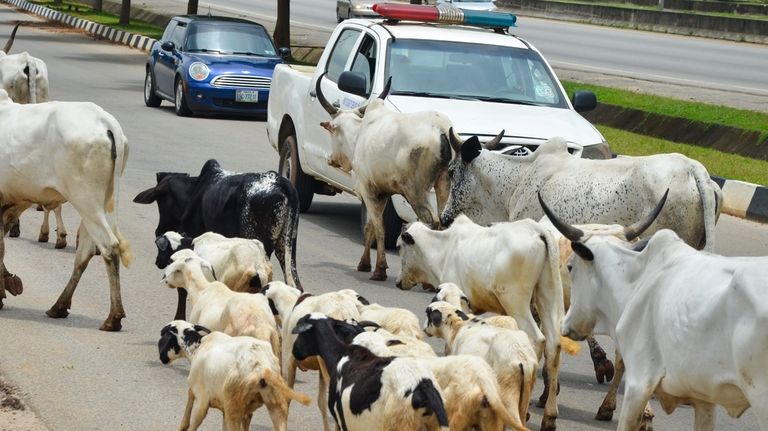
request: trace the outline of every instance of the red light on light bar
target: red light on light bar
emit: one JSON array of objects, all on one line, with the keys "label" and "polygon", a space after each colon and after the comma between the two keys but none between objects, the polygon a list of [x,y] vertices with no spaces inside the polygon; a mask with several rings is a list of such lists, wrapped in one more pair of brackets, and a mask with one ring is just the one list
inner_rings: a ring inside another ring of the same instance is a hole
[{"label": "red light on light bar", "polygon": [[394,20],[405,20],[451,24],[458,24],[478,26],[492,28],[506,28],[516,25],[516,15],[509,13],[465,10],[450,6],[437,6],[409,5],[389,3],[377,3],[373,5],[373,10],[384,18]]}]

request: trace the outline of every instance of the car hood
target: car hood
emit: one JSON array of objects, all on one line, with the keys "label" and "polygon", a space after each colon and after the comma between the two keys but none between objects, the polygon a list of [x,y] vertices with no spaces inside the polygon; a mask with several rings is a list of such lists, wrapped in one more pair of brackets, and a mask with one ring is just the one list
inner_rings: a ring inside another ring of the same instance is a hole
[{"label": "car hood", "polygon": [[435,110],[448,116],[453,123],[456,131],[463,136],[474,135],[495,136],[504,128],[506,137],[511,137],[536,140],[545,140],[555,136],[564,137],[567,141],[584,146],[603,142],[603,138],[593,125],[576,112],[570,109],[545,107],[488,102],[390,95],[387,100],[396,110],[407,113],[425,110]]},{"label": "car hood", "polygon": [[276,65],[281,63],[282,59],[271,57],[239,56],[227,55],[225,56],[213,54],[193,53],[188,55],[191,62],[198,61],[204,63],[213,71],[230,71],[235,70],[253,72],[257,70],[261,71],[268,70],[270,75]]}]

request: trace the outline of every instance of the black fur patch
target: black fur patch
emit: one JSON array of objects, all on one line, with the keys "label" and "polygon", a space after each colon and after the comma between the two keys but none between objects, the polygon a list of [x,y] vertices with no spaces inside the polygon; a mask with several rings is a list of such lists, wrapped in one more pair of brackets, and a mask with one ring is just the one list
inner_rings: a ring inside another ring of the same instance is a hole
[{"label": "black fur patch", "polygon": [[632,249],[637,252],[640,252],[644,250],[648,244],[650,238],[647,238],[640,241],[639,241],[633,245]]},{"label": "black fur patch", "polygon": [[447,135],[443,134],[440,137],[441,142],[440,145],[440,158],[443,163],[443,165],[447,165],[450,161],[452,157],[452,153],[450,143]]},{"label": "black fur patch", "polygon": [[358,294],[357,297],[357,299],[361,304],[366,305],[370,305],[370,302],[364,297]]},{"label": "black fur patch", "polygon": [[461,148],[462,159],[465,163],[469,163],[476,158],[480,154],[482,147],[479,140],[477,136],[472,136],[464,142]]},{"label": "black fur patch", "polygon": [[279,312],[276,307],[275,304],[271,298],[268,298],[268,302],[271,310],[274,316],[278,316],[279,314]]},{"label": "black fur patch", "polygon": [[438,310],[430,310],[428,307],[427,311],[428,317],[430,324],[436,327],[440,326],[441,323],[443,318],[442,317],[442,313]]},{"label": "black fur patch", "polygon": [[415,243],[415,241],[411,234],[407,232],[403,232],[401,235],[401,238],[405,244],[412,245],[416,244]]},{"label": "black fur patch", "polygon": [[464,312],[460,310],[456,310],[456,314],[463,320],[465,321],[469,320],[469,318]]},{"label": "black fur patch", "polygon": [[388,340],[385,344],[388,346],[401,345],[405,345],[404,341],[393,339],[392,340]]},{"label": "black fur patch", "polygon": [[431,380],[427,379],[422,379],[413,390],[406,391],[405,396],[413,395],[411,403],[414,409],[425,408],[425,417],[435,413],[438,420],[438,424],[442,427],[448,427],[448,418],[439,392]]}]

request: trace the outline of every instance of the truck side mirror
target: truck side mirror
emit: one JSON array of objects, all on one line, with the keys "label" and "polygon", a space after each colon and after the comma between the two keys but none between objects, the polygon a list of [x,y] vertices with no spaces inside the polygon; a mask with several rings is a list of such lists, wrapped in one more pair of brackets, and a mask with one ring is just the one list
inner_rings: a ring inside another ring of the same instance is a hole
[{"label": "truck side mirror", "polygon": [[597,99],[595,94],[591,91],[582,90],[574,91],[572,98],[572,104],[574,108],[577,112],[584,112],[592,110],[596,108],[597,104]]},{"label": "truck side mirror", "polygon": [[283,59],[285,59],[291,56],[291,49],[288,47],[282,47],[278,49],[279,56]]},{"label": "truck side mirror", "polygon": [[162,43],[161,48],[166,51],[171,52],[175,49],[175,44],[171,41],[167,41]]},{"label": "truck side mirror", "polygon": [[363,97],[368,97],[367,88],[367,78],[363,73],[351,71],[345,71],[340,74],[338,81],[338,86],[341,91],[357,95]]}]

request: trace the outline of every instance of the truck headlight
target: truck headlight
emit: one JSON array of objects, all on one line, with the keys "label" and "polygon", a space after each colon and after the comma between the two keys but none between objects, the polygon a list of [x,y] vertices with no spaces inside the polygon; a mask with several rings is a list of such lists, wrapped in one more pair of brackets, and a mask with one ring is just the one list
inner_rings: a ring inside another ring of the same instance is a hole
[{"label": "truck headlight", "polygon": [[610,159],[614,156],[607,142],[603,142],[598,144],[589,146],[584,146],[582,150],[581,157],[587,159]]},{"label": "truck headlight", "polygon": [[189,70],[189,76],[193,79],[197,81],[202,81],[206,79],[209,75],[210,70],[209,70],[208,66],[201,62],[195,62],[190,65]]}]

